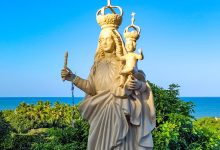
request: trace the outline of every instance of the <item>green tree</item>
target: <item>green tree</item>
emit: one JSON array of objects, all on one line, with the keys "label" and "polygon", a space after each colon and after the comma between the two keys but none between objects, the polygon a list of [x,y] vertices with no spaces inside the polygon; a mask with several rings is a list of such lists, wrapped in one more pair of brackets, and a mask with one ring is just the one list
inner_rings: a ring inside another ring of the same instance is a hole
[{"label": "green tree", "polygon": [[6,148],[10,147],[11,142],[10,138],[10,134],[12,131],[12,127],[10,125],[5,119],[2,112],[0,110],[0,149],[8,149]]},{"label": "green tree", "polygon": [[220,149],[220,138],[216,137],[209,129],[199,128],[193,124],[195,118],[191,115],[193,111],[194,104],[191,102],[186,102],[182,101],[179,97],[179,85],[171,84],[168,89],[164,89],[155,85],[151,83],[151,87],[154,95],[157,119],[157,125],[153,133],[154,142],[155,148],[153,149],[159,150],[163,149],[164,150],[193,150],[193,149],[197,150],[201,149],[210,150]]}]

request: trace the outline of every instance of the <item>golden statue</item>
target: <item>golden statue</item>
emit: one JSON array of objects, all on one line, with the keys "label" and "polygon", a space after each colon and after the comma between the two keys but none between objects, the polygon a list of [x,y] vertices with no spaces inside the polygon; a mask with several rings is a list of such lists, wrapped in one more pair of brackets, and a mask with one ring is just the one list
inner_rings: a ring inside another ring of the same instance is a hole
[{"label": "golden statue", "polygon": [[[86,93],[84,100],[79,104],[79,110],[83,118],[84,118],[89,122],[90,126],[87,149],[90,150],[149,150],[153,148],[153,143],[151,131],[155,128],[155,111],[152,92],[150,87],[145,78],[144,71],[138,70],[129,76],[124,86],[120,86],[121,71],[125,68],[125,64],[118,58],[128,55],[122,38],[117,29],[121,25],[123,12],[121,8],[117,6],[112,6],[110,0],[108,0],[108,5],[103,7],[97,12],[96,16],[98,24],[101,26],[101,30],[99,38],[93,65],[90,72],[88,79],[84,79],[72,73],[72,71],[67,67],[61,70],[61,76],[62,78],[71,82]],[[112,13],[110,14],[105,14],[105,9],[110,9]],[[119,8],[120,14],[115,13],[114,8]],[[140,93],[136,94],[130,91],[137,91]]]}]

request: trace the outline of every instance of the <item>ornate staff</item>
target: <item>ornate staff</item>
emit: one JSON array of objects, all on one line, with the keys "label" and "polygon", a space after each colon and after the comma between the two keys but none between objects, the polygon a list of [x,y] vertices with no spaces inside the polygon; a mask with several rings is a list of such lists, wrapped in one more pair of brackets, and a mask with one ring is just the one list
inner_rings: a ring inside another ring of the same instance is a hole
[{"label": "ornate staff", "polygon": [[74,113],[75,115],[74,109],[75,111],[74,107],[75,108],[74,104],[75,106],[74,101],[74,85],[72,81],[71,94],[72,92],[72,101],[73,105],[72,116],[72,127],[74,127],[74,122],[75,124],[74,115],[75,117]]},{"label": "ornate staff", "polygon": [[[72,116],[72,125],[74,128],[74,121],[75,123],[74,118],[74,84],[72,83],[71,87],[72,101],[73,105]],[[67,69],[68,57],[68,52],[67,50],[64,56],[64,69]],[[63,81],[65,81],[65,77],[64,76]]]}]

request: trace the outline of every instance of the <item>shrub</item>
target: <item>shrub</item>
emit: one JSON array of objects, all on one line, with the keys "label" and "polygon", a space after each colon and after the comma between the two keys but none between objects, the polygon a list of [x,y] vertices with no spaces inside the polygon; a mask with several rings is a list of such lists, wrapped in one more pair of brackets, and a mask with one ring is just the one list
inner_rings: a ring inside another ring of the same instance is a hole
[{"label": "shrub", "polygon": [[5,119],[2,112],[0,110],[0,149],[8,149],[10,147],[11,143],[10,133],[12,132],[12,129],[10,125]]},{"label": "shrub", "polygon": [[72,121],[72,109],[73,109],[70,105],[62,104],[58,103],[60,102],[56,102],[52,108],[51,105],[49,101],[44,102],[42,101],[38,101],[36,105],[31,105],[24,103],[22,103],[13,111],[5,113],[5,117],[8,122],[10,122],[11,126],[19,133],[26,133],[31,129],[45,128],[56,127],[63,127],[71,125]]}]

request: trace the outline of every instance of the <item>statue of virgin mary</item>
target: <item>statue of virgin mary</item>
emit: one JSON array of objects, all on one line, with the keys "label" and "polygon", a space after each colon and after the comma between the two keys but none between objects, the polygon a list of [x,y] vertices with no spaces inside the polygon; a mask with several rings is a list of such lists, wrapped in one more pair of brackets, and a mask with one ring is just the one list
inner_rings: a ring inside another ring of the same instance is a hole
[{"label": "statue of virgin mary", "polygon": [[[123,56],[126,52],[122,38],[117,29],[120,25],[122,21],[122,9],[117,6],[113,6],[109,3],[108,5],[97,11],[97,23],[101,26],[101,30],[99,38],[93,66],[92,65],[88,79],[84,79],[72,73],[72,71],[68,68],[63,69],[61,72],[63,78],[71,82],[86,93],[84,100],[80,103],[79,108],[82,117],[89,122],[90,126],[87,150],[147,150],[153,148],[153,143],[151,131],[154,129],[156,118],[152,92],[150,87],[145,78],[144,72],[140,70],[138,72],[128,79],[125,86],[121,87],[120,84],[120,72],[124,66],[123,62],[117,60],[117,56]],[[114,7],[119,8],[121,14],[116,14],[113,9]],[[109,9],[112,10],[112,14],[105,14],[105,9]],[[134,94],[138,92],[130,92],[132,91],[139,91],[138,94]]]}]

